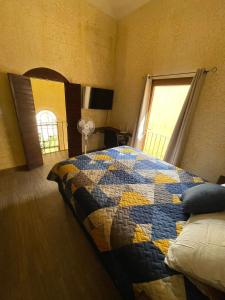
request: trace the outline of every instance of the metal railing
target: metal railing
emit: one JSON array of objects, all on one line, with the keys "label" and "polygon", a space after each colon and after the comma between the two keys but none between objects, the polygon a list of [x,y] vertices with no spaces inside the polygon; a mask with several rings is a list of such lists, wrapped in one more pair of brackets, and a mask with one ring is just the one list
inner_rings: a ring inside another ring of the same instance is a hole
[{"label": "metal railing", "polygon": [[51,153],[67,149],[67,123],[65,122],[56,122],[52,123],[38,123],[37,126],[39,138],[40,146],[43,154]]},{"label": "metal railing", "polygon": [[169,137],[158,133],[153,131],[154,130],[147,129],[146,137],[145,139],[144,152],[154,157],[161,159],[163,159],[164,156],[169,142]]}]

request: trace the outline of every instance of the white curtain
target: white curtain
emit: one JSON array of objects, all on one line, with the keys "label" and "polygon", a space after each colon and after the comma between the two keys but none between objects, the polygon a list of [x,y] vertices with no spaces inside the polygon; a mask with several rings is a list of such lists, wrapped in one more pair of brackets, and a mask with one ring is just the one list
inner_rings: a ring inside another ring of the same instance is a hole
[{"label": "white curtain", "polygon": [[140,109],[138,120],[136,124],[137,124],[135,128],[131,143],[133,147],[138,148],[142,150],[143,149],[146,131],[146,125],[151,98],[152,79],[148,74],[146,81],[143,99],[142,102]]},{"label": "white curtain", "polygon": [[185,145],[188,137],[189,130],[197,104],[199,97],[206,75],[206,69],[198,69],[194,78],[193,79],[187,96],[180,114],[174,130],[167,149],[164,159],[166,161],[177,166],[180,165],[184,150]]}]

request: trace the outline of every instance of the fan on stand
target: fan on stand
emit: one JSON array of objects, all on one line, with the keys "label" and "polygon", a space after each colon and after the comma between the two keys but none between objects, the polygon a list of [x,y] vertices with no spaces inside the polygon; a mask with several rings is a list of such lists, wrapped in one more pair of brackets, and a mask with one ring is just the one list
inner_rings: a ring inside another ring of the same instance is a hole
[{"label": "fan on stand", "polygon": [[86,155],[87,150],[88,138],[90,135],[94,133],[95,129],[95,123],[91,120],[86,120],[82,119],[78,121],[77,128],[80,133],[81,133],[84,139],[84,151]]}]

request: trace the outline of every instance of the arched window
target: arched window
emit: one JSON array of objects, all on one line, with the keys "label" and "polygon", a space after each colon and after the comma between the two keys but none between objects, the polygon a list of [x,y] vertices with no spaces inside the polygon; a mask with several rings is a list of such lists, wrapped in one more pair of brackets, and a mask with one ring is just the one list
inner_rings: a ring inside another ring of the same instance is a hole
[{"label": "arched window", "polygon": [[51,123],[56,123],[57,121],[56,115],[52,112],[47,110],[43,110],[39,112],[38,112],[36,116],[37,122],[38,124]]},{"label": "arched window", "polygon": [[36,116],[38,132],[40,144],[42,151],[43,154],[59,151],[59,145],[58,132],[57,119],[54,113],[50,111],[46,110],[41,110],[43,111],[38,112]]}]

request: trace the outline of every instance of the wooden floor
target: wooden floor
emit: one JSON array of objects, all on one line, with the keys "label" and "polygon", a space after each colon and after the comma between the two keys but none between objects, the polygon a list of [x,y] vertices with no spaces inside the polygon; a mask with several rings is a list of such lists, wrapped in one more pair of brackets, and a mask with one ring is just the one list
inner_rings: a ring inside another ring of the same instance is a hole
[{"label": "wooden floor", "polygon": [[32,171],[5,171],[0,173],[0,300],[45,300],[96,299],[113,300],[121,299],[111,280],[105,271],[79,225],[74,218],[70,210],[63,202],[55,184],[46,180],[47,174],[54,162],[60,160],[64,154],[60,153],[56,155],[50,154],[44,166]]}]

